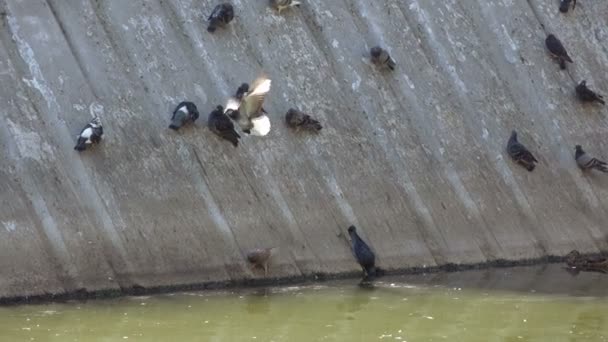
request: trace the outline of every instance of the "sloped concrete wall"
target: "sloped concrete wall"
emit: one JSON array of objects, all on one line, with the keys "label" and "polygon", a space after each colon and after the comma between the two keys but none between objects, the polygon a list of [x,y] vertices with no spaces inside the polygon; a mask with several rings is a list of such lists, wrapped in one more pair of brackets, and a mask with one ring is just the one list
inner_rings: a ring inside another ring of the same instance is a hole
[{"label": "sloped concrete wall", "polygon": [[[367,0],[307,1],[298,9],[278,15],[263,1],[234,0],[236,19],[227,29],[207,34],[204,20],[217,2],[185,0],[0,0],[0,118],[0,297],[71,291],[223,281],[262,276],[249,269],[242,255],[247,248],[279,245],[269,275],[279,277],[357,271],[346,238],[346,226],[354,223],[378,253],[378,263],[386,269],[562,255],[574,248],[591,253],[607,249],[608,179],[600,175],[583,175],[573,161],[574,144],[583,144],[589,152],[607,159],[605,108],[576,102],[573,86],[584,77],[592,87],[608,91],[608,2],[583,0],[567,15],[558,14],[558,0]],[[218,104],[223,104],[241,82],[251,80],[263,70],[274,80],[265,108],[272,114],[273,130],[266,138],[245,137],[236,149],[205,129],[206,114]],[[518,129],[521,141],[537,154],[541,165],[531,174],[508,160],[503,149],[511,129]],[[282,120],[288,107],[297,107],[318,117],[326,127],[318,137],[287,131]],[[75,135],[94,114],[103,119],[106,138],[98,148],[79,154],[73,150]],[[203,114],[196,126],[177,132],[166,129],[172,108],[184,98],[195,102]],[[548,57],[543,42],[548,31],[558,35],[576,61],[564,73]],[[363,55],[377,43],[387,46],[399,65],[395,73],[381,73]]]}]

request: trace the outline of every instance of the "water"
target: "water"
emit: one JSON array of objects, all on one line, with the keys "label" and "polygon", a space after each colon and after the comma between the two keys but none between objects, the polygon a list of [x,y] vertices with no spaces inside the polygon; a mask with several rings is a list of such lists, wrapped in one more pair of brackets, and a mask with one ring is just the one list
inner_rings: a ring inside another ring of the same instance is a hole
[{"label": "water", "polygon": [[373,288],[359,288],[354,280],[294,287],[212,292],[181,293],[148,297],[130,297],[121,299],[20,306],[0,308],[0,341],[225,341],[515,341],[608,341],[608,275],[583,273],[576,276],[567,273],[557,265],[542,266],[380,279]]}]

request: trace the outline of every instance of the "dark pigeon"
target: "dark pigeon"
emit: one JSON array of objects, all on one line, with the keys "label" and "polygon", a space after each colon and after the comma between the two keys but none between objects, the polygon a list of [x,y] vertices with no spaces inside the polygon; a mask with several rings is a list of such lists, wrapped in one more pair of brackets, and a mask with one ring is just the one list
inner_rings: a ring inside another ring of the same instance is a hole
[{"label": "dark pigeon", "polygon": [[517,137],[517,133],[513,130],[507,144],[507,151],[510,157],[519,164],[526,168],[529,172],[533,171],[538,161],[526,147],[522,144],[518,142]]},{"label": "dark pigeon", "polygon": [[586,80],[582,80],[579,85],[577,85],[575,89],[578,97],[581,101],[586,102],[591,102],[596,101],[604,105],[605,103],[602,96],[589,89],[586,85]]},{"label": "dark pigeon", "polygon": [[103,128],[99,117],[95,117],[83,128],[78,136],[76,146],[73,148],[78,151],[82,151],[86,150],[88,146],[94,144],[98,144],[101,140],[103,133]]},{"label": "dark pigeon", "polygon": [[396,66],[396,62],[392,59],[387,50],[384,49],[378,46],[374,46],[376,47],[371,48],[370,52],[371,58],[371,62],[381,67],[386,67],[391,70],[395,70]]},{"label": "dark pigeon", "polygon": [[575,148],[575,156],[574,156],[578,166],[583,170],[587,170],[596,169],[604,173],[608,173],[608,166],[605,162],[593,157],[589,155],[582,149],[581,145],[576,145]]},{"label": "dark pigeon", "polygon": [[377,274],[375,264],[375,256],[373,252],[369,246],[360,238],[356,231],[356,227],[352,225],[347,229],[351,239],[351,246],[356,259],[362,268],[364,272],[364,279],[370,280],[374,278]]},{"label": "dark pigeon", "polygon": [[188,123],[194,123],[199,117],[199,113],[195,104],[187,101],[183,101],[178,104],[172,115],[171,122],[169,128],[177,131],[184,125]]},{"label": "dark pigeon", "polygon": [[561,0],[559,8],[559,11],[563,13],[567,13],[570,7],[570,6],[572,2],[572,7],[573,11],[576,5],[576,0]]},{"label": "dark pigeon", "polygon": [[288,127],[295,129],[297,131],[301,129],[309,131],[317,132],[321,130],[322,126],[319,122],[308,115],[296,109],[290,108],[286,114],[285,118],[287,123]]},{"label": "dark pigeon", "polygon": [[233,6],[229,3],[224,3],[216,6],[208,18],[209,24],[207,30],[208,32],[212,33],[216,31],[217,27],[224,27],[232,21],[234,17],[234,10]]},{"label": "dark pigeon", "polygon": [[229,117],[224,114],[224,108],[220,105],[218,105],[215,110],[210,113],[208,119],[208,126],[211,131],[222,138],[231,142],[235,147],[239,147],[238,146],[240,135],[235,131],[233,122]]},{"label": "dark pigeon", "polygon": [[566,50],[559,39],[552,34],[549,34],[545,40],[546,46],[549,51],[553,57],[558,59],[560,64],[560,69],[566,69],[566,61],[572,63],[573,63],[572,59],[569,56]]}]

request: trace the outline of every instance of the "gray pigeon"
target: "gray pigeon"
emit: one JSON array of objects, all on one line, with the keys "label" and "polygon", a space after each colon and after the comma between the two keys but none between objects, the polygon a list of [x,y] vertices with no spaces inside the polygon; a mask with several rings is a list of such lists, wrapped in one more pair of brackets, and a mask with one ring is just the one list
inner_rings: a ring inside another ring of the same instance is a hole
[{"label": "gray pigeon", "polygon": [[379,46],[376,46],[370,49],[371,58],[371,62],[381,67],[386,67],[391,70],[395,70],[396,66],[396,62],[392,59],[387,50],[384,49]]},{"label": "gray pigeon", "polygon": [[99,117],[95,117],[83,128],[78,136],[77,143],[74,149],[78,151],[82,151],[86,150],[89,145],[100,143],[103,133],[103,128]]},{"label": "gray pigeon", "polygon": [[583,170],[596,169],[605,173],[608,173],[608,165],[604,162],[596,158],[590,156],[582,149],[581,145],[576,145],[575,148],[575,156],[574,156],[578,166]]},{"label": "gray pigeon", "polygon": [[270,0],[270,6],[276,10],[277,10],[279,14],[280,14],[282,10],[291,7],[296,6],[296,7],[300,5],[301,3],[300,1],[290,0]]},{"label": "gray pigeon", "polygon": [[519,164],[526,168],[529,172],[533,171],[538,161],[526,147],[522,144],[518,142],[517,137],[517,133],[513,130],[507,144],[507,151],[510,157]]},{"label": "gray pigeon", "polygon": [[576,0],[561,0],[559,8],[559,11],[563,13],[567,13],[570,7],[571,2],[573,11],[576,5]]},{"label": "gray pigeon", "polygon": [[231,119],[224,114],[224,108],[220,105],[218,105],[215,110],[211,112],[208,118],[208,126],[211,131],[222,138],[231,142],[235,146],[233,147],[238,147],[239,138],[240,138],[239,134],[235,131],[233,121],[232,123]]},{"label": "gray pigeon", "polygon": [[269,260],[274,253],[277,247],[272,248],[259,248],[253,249],[247,252],[246,256],[248,261],[255,267],[262,267],[264,270],[264,276],[267,276],[268,264]]},{"label": "gray pigeon", "polygon": [[234,16],[234,10],[233,6],[229,3],[223,3],[216,6],[208,18],[209,24],[207,30],[208,32],[213,33],[219,27],[224,27],[233,20]]},{"label": "gray pigeon", "polygon": [[269,118],[262,109],[264,99],[270,89],[271,84],[271,80],[263,76],[259,76],[253,83],[251,91],[247,91],[237,92],[237,96],[241,96],[241,100],[236,97],[231,97],[226,105],[225,114],[237,122],[244,133],[259,136],[264,136],[268,134],[271,128],[271,124]]},{"label": "gray pigeon", "polygon": [[315,120],[308,115],[294,108],[290,108],[286,114],[285,118],[288,126],[298,131],[301,129],[309,131],[317,132],[321,130],[322,126],[319,121]]},{"label": "gray pigeon", "polygon": [[356,227],[352,225],[348,228],[348,232],[351,239],[351,246],[356,259],[362,268],[364,272],[364,279],[373,279],[377,274],[375,264],[375,255],[371,249],[359,236],[356,231]]},{"label": "gray pigeon", "polygon": [[566,69],[566,61],[572,63],[573,63],[572,59],[569,56],[566,50],[559,39],[552,34],[549,34],[545,40],[546,46],[549,51],[554,58],[558,59],[561,69]]},{"label": "gray pigeon", "polygon": [[577,85],[575,89],[578,97],[581,101],[586,102],[591,102],[596,101],[604,105],[605,103],[602,96],[589,89],[586,85],[586,80],[582,80],[579,85]]},{"label": "gray pigeon", "polygon": [[199,118],[199,113],[195,104],[187,101],[184,101],[179,103],[173,113],[169,127],[169,128],[177,131],[184,125],[188,123],[193,123]]}]

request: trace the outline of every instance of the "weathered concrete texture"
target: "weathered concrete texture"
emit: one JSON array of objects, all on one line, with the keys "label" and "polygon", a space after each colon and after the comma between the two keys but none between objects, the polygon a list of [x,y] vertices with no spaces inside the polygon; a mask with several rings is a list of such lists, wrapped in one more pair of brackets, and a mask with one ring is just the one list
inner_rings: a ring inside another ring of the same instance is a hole
[{"label": "weathered concrete texture", "polygon": [[[370,0],[308,1],[298,9],[278,15],[263,1],[235,0],[236,18],[229,28],[208,34],[203,20],[217,2],[204,0],[0,0],[1,23],[0,38],[0,113],[3,119],[0,129],[0,296],[32,295],[85,289],[90,290],[234,280],[262,276],[249,270],[242,253],[252,247],[281,246],[269,272],[274,277],[357,271],[347,243],[346,227],[353,223],[377,251],[379,265],[387,269],[454,263],[473,263],[502,259],[515,260],[565,254],[573,247],[589,253],[607,249],[608,177],[581,174],[572,157],[575,143],[582,144],[591,153],[608,159],[605,115],[601,106],[582,105],[574,99],[574,84],[585,77],[592,88],[608,92],[608,1],[582,1],[567,15],[558,14],[558,0]],[[245,137],[237,150],[205,129],[206,114],[232,94],[241,82],[251,80],[263,70],[274,80],[265,108],[272,114],[273,130],[266,138]],[[520,140],[539,156],[540,164],[532,174],[508,160],[503,149],[512,128],[520,131]],[[285,129],[283,116],[292,105],[317,116],[326,127],[319,136],[296,134]],[[94,114],[102,116],[106,135],[101,146],[81,154],[73,150],[76,135]],[[171,110],[182,99],[194,100],[203,114],[195,126],[176,133],[167,128]],[[556,33],[576,61],[563,73],[547,54],[543,43],[547,32]],[[379,43],[387,47],[399,65],[395,73],[379,73],[364,56],[370,47]]]}]

